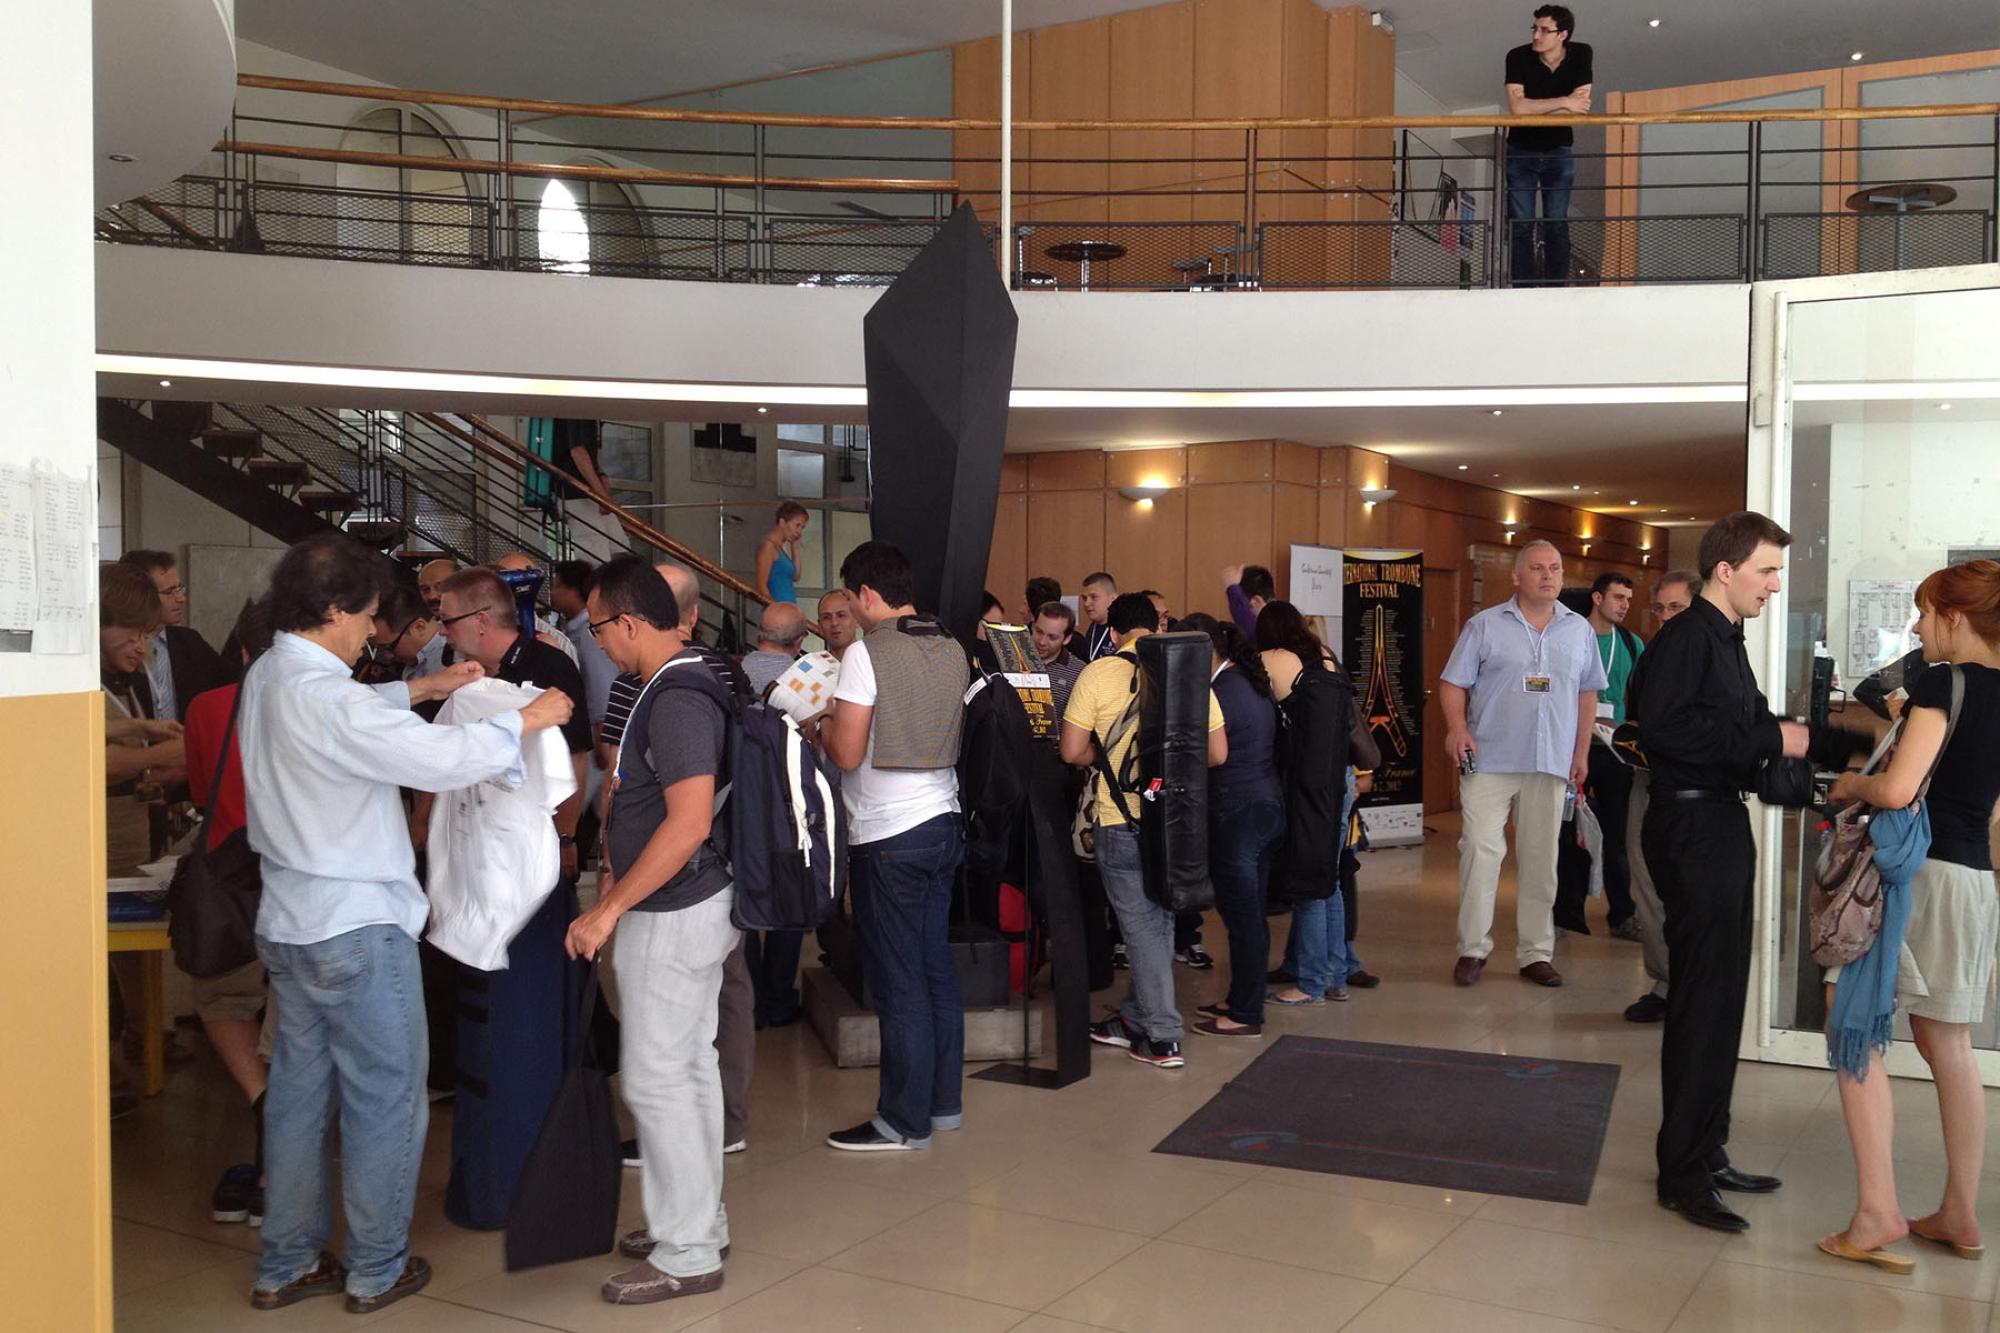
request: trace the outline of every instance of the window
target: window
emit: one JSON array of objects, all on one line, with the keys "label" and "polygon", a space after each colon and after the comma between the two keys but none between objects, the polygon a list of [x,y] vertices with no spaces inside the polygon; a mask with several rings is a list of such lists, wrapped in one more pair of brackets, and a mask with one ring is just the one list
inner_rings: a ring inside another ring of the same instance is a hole
[{"label": "window", "polygon": [[823,499],[825,492],[825,456],[818,452],[781,448],[777,449],[777,475],[778,493],[781,497],[796,499]]},{"label": "window", "polygon": [[[456,170],[414,169],[342,162],[336,166],[337,206],[335,247],[365,259],[400,255],[422,263],[461,264],[485,257],[486,221],[484,203],[474,198],[465,176]],[[382,107],[361,116],[340,139],[343,150],[450,159],[457,156],[446,133],[422,113],[407,107]],[[283,219],[284,206],[266,202],[280,228],[297,224]]]},{"label": "window", "polygon": [[819,445],[826,443],[826,427],[822,425],[779,424],[777,428],[777,440]]},{"label": "window", "polygon": [[590,238],[588,224],[569,187],[561,180],[549,180],[544,188],[537,214],[537,241],[543,269],[556,272],[588,273],[590,268]]}]

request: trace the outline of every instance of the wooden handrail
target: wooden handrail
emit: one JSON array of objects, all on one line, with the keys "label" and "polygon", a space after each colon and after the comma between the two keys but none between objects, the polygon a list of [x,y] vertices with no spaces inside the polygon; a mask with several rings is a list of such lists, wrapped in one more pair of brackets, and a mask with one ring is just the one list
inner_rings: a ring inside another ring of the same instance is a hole
[{"label": "wooden handrail", "polygon": [[751,189],[826,191],[845,193],[956,193],[959,184],[954,178],[916,179],[761,177],[749,174],[682,172],[635,168],[614,168],[588,164],[530,163],[358,151],[225,139],[215,144],[215,151],[284,158],[391,167],[427,171],[646,184]]},{"label": "wooden handrail", "polygon": [[[1852,121],[2000,115],[2000,101],[1935,106],[1783,109],[1528,116],[1500,115],[1088,120],[1014,119],[1015,131],[1287,130],[1656,125],[1807,121]],[[239,87],[523,113],[541,116],[710,124],[755,124],[798,128],[987,131],[1001,129],[998,119],[947,117],[863,117],[646,107],[509,98],[239,74]],[[426,159],[428,169],[437,169],[437,159]]]},{"label": "wooden handrail", "polygon": [[206,236],[171,210],[143,196],[134,201],[139,207],[167,225],[185,238],[208,244],[214,239]]},{"label": "wooden handrail", "polygon": [[[419,412],[412,414],[430,426],[473,446],[477,450],[522,473],[530,465],[543,469],[583,492],[592,490],[578,475],[533,451],[477,414],[458,413],[478,434],[466,430],[439,413]],[[597,497],[611,510],[611,514],[628,531],[690,568],[761,606],[769,606],[770,600],[736,577],[648,523],[607,497]]]}]

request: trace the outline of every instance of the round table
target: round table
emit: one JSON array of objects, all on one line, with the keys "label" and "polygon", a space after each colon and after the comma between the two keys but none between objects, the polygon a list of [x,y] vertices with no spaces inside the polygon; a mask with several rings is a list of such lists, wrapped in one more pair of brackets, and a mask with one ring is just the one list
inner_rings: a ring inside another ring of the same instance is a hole
[{"label": "round table", "polygon": [[1128,252],[1126,246],[1115,242],[1099,240],[1079,240],[1059,243],[1048,247],[1045,252],[1047,257],[1062,262],[1075,263],[1080,266],[1079,285],[1082,290],[1090,290],[1090,267],[1093,262],[1104,263],[1124,257]]},{"label": "round table", "polygon": [[1898,271],[1905,267],[1905,220],[1912,212],[1928,212],[1951,204],[1958,197],[1955,188],[1946,184],[1922,182],[1895,182],[1865,187],[1849,195],[1844,202],[1848,210],[1867,215],[1889,214],[1894,216],[1894,266]]}]

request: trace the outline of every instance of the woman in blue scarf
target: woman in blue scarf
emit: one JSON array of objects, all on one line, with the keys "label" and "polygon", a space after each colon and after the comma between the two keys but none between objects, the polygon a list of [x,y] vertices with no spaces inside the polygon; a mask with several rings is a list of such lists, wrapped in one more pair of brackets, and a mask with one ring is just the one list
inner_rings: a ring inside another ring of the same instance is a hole
[{"label": "woman in blue scarf", "polygon": [[[1829,972],[1828,1048],[1857,1169],[1859,1202],[1847,1228],[1818,1242],[1825,1253],[1899,1273],[1912,1272],[1914,1260],[1883,1249],[1912,1233],[1973,1261],[1984,1255],[1976,1207],[1985,1145],[1985,1098],[1969,1030],[1982,1019],[2000,932],[2000,894],[1989,844],[1989,823],[2000,795],[2000,563],[1981,559],[1934,572],[1916,591],[1926,661],[1955,663],[1957,671],[1926,671],[1911,688],[1901,739],[1885,772],[1844,775],[1832,791],[1834,803],[1863,802],[1877,809],[1870,828],[1885,893],[1882,931],[1862,958]],[[1889,1048],[1897,999],[1906,1003],[1916,1048],[1931,1070],[1939,1102],[1949,1174],[1939,1209],[1922,1218],[1906,1220],[1896,1193],[1892,1157],[1892,1099],[1887,1076],[1874,1058]],[[1963,700],[1955,728],[1950,722],[1955,676]],[[1915,799],[1935,764],[1930,791],[1921,803]]]}]

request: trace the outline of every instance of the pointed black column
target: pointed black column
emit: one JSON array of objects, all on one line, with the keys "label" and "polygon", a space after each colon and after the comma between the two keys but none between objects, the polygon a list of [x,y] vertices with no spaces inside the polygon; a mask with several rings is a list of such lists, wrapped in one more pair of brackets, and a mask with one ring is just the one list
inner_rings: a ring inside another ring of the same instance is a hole
[{"label": "pointed black column", "polygon": [[869,416],[872,536],[901,547],[915,566],[918,609],[937,613],[951,632],[969,639],[978,614],[995,517],[1018,320],[987,240],[970,205],[963,205],[867,313],[863,326]]}]

